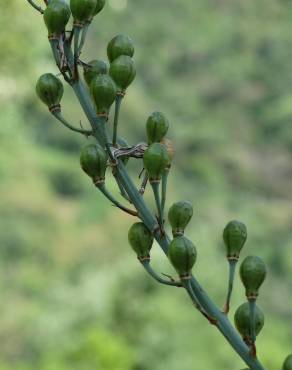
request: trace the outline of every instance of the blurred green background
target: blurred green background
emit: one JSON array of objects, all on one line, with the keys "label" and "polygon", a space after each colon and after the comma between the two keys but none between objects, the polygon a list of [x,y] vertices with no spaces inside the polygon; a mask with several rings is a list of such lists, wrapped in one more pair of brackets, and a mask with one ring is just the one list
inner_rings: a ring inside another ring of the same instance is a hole
[{"label": "blurred green background", "polygon": [[[177,370],[212,369],[237,370],[245,366],[213,327],[197,314],[182,291],[157,285],[142,270],[127,243],[127,231],[133,220],[109,205],[95,189],[79,167],[79,150],[86,140],[60,126],[35,96],[35,81],[42,72],[58,73],[52,61],[42,17],[23,0],[1,0],[0,25],[0,147],[0,290],[0,370]],[[170,179],[168,203],[186,198],[194,203],[195,215],[186,235],[197,244],[199,256],[195,274],[218,304],[223,305],[226,290],[227,270],[222,239],[222,229],[230,219],[243,220],[249,229],[249,240],[242,255],[257,254],[265,259],[270,271],[258,303],[266,314],[266,326],[257,342],[259,355],[268,370],[280,369],[285,355],[292,351],[292,104],[292,2],[285,0],[167,0],[108,0],[105,9],[94,21],[82,59],[106,58],[106,43],[118,33],[130,34],[136,45],[137,77],[124,102],[120,132],[132,144],[145,140],[145,120],[154,109],[164,111],[171,123],[169,137],[174,141],[177,153]],[[71,91],[67,88],[63,103],[64,115],[76,125],[83,117]],[[156,246],[153,257],[158,272],[174,273]],[[232,313],[244,300],[244,291],[237,277]],[[109,180],[110,189],[117,191],[113,182]],[[150,191],[146,196],[152,203]]]}]

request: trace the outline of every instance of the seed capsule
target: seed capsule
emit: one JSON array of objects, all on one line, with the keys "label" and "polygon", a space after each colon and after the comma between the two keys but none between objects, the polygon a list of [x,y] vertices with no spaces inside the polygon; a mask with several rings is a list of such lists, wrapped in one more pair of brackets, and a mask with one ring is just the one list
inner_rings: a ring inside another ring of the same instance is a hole
[{"label": "seed capsule", "polygon": [[[236,310],[234,318],[237,329],[242,336],[245,341],[250,342],[251,340],[251,330],[250,311],[250,307],[248,302],[247,302],[243,304]],[[255,334],[258,335],[262,329],[264,325],[264,315],[262,311],[256,306],[255,309]]]},{"label": "seed capsule", "polygon": [[87,21],[92,18],[93,15],[97,5],[97,0],[70,0],[70,6],[72,14],[74,19],[74,23],[78,25],[82,25],[83,24]]},{"label": "seed capsule", "polygon": [[106,75],[97,75],[92,81],[90,87],[90,91],[92,96],[95,103],[96,109],[98,115],[107,115],[109,110],[115,99],[116,95],[116,87],[113,81],[110,76]]},{"label": "seed capsule", "polygon": [[291,354],[289,355],[288,355],[284,362],[282,369],[283,370],[292,370],[292,354]]},{"label": "seed capsule", "polygon": [[50,73],[41,75],[38,80],[36,86],[36,92],[38,96],[48,107],[52,111],[60,110],[60,102],[62,98],[64,90],[63,85],[60,79]]},{"label": "seed capsule", "polygon": [[88,66],[85,66],[84,69],[84,78],[88,86],[90,86],[90,84],[94,77],[95,77],[101,74],[107,74],[108,70],[108,66],[107,66],[106,62],[105,62],[101,60],[93,60],[88,63]]},{"label": "seed capsule", "polygon": [[177,271],[181,278],[189,278],[192,269],[196,261],[197,255],[196,249],[194,245],[190,240],[183,236],[181,236],[173,239],[169,247],[168,255],[171,262],[174,267]]},{"label": "seed capsule", "polygon": [[124,91],[128,88],[127,87],[131,84],[134,79],[136,75],[136,71],[134,63],[132,59],[128,56],[122,55],[117,58],[111,63],[109,73],[115,82],[119,90]]},{"label": "seed capsule", "polygon": [[157,143],[153,143],[155,144],[151,144],[145,152],[143,158],[144,166],[148,174],[150,182],[151,183],[159,182],[164,171],[170,161],[168,153],[166,148],[163,144]]},{"label": "seed capsule", "polygon": [[89,144],[82,149],[80,156],[80,163],[83,170],[89,177],[91,177],[95,185],[104,184],[105,175],[107,164],[108,157],[106,153],[102,147],[98,144]]},{"label": "seed capsule", "polygon": [[51,0],[49,4],[46,8],[43,15],[45,23],[48,29],[49,37],[59,37],[65,29],[70,17],[70,9],[66,2],[59,0]]},{"label": "seed capsule", "polygon": [[124,55],[131,57],[133,57],[134,53],[134,46],[132,40],[129,36],[119,34],[119,35],[115,36],[109,43],[107,49],[107,53],[110,63],[112,62],[119,57],[119,56]]},{"label": "seed capsule", "polygon": [[105,0],[97,0],[97,3],[95,9],[93,13],[93,16],[97,15],[104,7],[105,5]]},{"label": "seed capsule", "polygon": [[246,295],[249,300],[257,299],[259,289],[265,279],[267,273],[265,264],[262,259],[256,256],[247,256],[242,263],[240,269],[240,273],[241,279],[245,287],[246,291]]},{"label": "seed capsule", "polygon": [[141,222],[139,222],[132,225],[128,233],[128,239],[131,246],[134,251],[136,252],[138,259],[143,260],[150,259],[150,252],[153,242],[153,237],[151,233],[146,226]]},{"label": "seed capsule", "polygon": [[226,226],[223,232],[223,237],[227,252],[227,258],[229,259],[233,259],[237,260],[239,257],[240,252],[244,245],[246,241],[247,237],[247,231],[246,226],[242,223],[238,221],[230,221]]},{"label": "seed capsule", "polygon": [[162,112],[153,112],[149,117],[147,120],[146,125],[147,136],[148,138],[148,143],[151,144],[155,142],[161,142],[162,140],[165,136],[167,132],[169,127],[169,123],[167,119]]},{"label": "seed capsule", "polygon": [[173,204],[170,208],[168,214],[168,218],[172,228],[172,232],[174,237],[179,236],[184,234],[184,231],[186,227],[190,221],[193,215],[193,207],[191,203],[187,201],[181,201]]}]

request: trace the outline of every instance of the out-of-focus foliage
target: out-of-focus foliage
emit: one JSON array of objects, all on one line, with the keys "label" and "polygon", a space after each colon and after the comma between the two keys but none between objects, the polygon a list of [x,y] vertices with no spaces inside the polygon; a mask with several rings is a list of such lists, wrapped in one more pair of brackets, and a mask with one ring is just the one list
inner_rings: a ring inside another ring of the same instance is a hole
[{"label": "out-of-focus foliage", "polygon": [[[245,367],[220,335],[199,316],[181,290],[155,285],[139,266],[127,243],[126,231],[133,221],[129,216],[122,215],[105,201],[79,169],[79,151],[85,140],[67,131],[51,118],[46,108],[37,99],[34,92],[35,81],[42,72],[58,72],[52,62],[42,19],[25,1],[1,0],[0,29],[0,149],[0,292],[0,370],[166,370],[219,369],[233,370]],[[269,276],[258,303],[266,314],[266,326],[259,339],[259,353],[268,370],[279,368],[286,354],[291,351],[292,325],[292,228],[292,66],[292,5],[290,1],[172,0],[108,0],[105,8],[95,21],[82,57],[85,61],[106,57],[106,43],[117,33],[127,33],[135,40],[136,50],[137,78],[127,94],[121,116],[121,134],[132,143],[145,140],[145,120],[153,110],[164,111],[171,123],[170,135],[178,151],[170,178],[168,202],[187,199],[194,203],[195,216],[186,234],[197,244],[199,256],[195,273],[219,305],[223,305],[227,276],[227,267],[221,235],[224,225],[231,219],[240,219],[248,225],[249,237],[243,255],[257,254],[264,258],[269,268]],[[77,125],[79,119],[86,123],[68,87],[63,104],[65,115]],[[158,249],[154,248],[155,265],[158,271],[173,273]],[[237,278],[237,287],[232,310],[244,301],[244,292]]]}]

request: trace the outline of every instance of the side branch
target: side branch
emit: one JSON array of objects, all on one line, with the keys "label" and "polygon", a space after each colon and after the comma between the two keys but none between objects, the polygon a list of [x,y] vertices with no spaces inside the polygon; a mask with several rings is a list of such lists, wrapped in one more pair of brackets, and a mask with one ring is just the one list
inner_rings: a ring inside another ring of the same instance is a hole
[{"label": "side branch", "polygon": [[44,10],[39,6],[35,4],[33,0],[27,0],[30,5],[41,14],[44,14]]}]

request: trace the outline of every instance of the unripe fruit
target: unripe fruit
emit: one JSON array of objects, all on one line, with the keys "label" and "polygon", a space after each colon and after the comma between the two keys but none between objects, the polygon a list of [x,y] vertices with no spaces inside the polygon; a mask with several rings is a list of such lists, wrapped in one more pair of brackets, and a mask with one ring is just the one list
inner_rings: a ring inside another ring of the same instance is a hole
[{"label": "unripe fruit", "polygon": [[[236,310],[234,318],[236,327],[239,332],[242,336],[244,340],[249,342],[251,339],[251,328],[250,311],[250,307],[248,302],[247,302],[243,304]],[[262,329],[264,325],[264,315],[262,311],[256,306],[255,309],[255,334],[258,335]]]},{"label": "unripe fruit", "polygon": [[148,143],[151,144],[155,142],[161,142],[161,141],[165,136],[167,132],[169,127],[169,123],[167,119],[162,112],[153,112],[149,117],[147,120],[146,125],[146,130],[148,139]]},{"label": "unripe fruit", "polygon": [[62,98],[64,90],[63,85],[60,79],[50,73],[41,75],[38,80],[36,86],[36,92],[38,96],[48,107],[51,111],[56,110],[60,110],[60,102]]},{"label": "unripe fruit", "polygon": [[65,29],[70,17],[70,9],[66,2],[59,0],[51,0],[49,4],[46,8],[43,15],[45,23],[48,29],[49,37],[54,37],[52,36],[58,37]]},{"label": "unripe fruit", "polygon": [[153,242],[153,237],[151,233],[145,225],[144,223],[140,222],[139,222],[132,225],[128,233],[128,239],[130,244],[132,248],[136,253],[138,258],[141,260],[145,260],[150,258],[150,252]]},{"label": "unripe fruit", "polygon": [[92,81],[90,85],[90,91],[92,96],[95,103],[97,114],[102,115],[107,115],[109,110],[111,106],[115,100],[116,94],[116,87],[113,81],[110,76],[106,75],[97,75]]},{"label": "unripe fruit", "polygon": [[227,252],[227,258],[229,259],[233,259],[237,260],[239,257],[240,252],[244,245],[246,241],[247,237],[247,231],[246,226],[242,223],[238,221],[230,221],[226,226],[223,232],[223,237]]},{"label": "unripe fruit", "polygon": [[166,147],[162,144],[158,143],[154,143],[148,147],[144,154],[143,158],[144,166],[148,174],[150,183],[160,182],[161,178],[163,172],[169,163],[170,161],[168,153]]},{"label": "unripe fruit", "polygon": [[104,7],[105,3],[105,0],[97,0],[97,3],[93,13],[93,16],[97,15]]},{"label": "unripe fruit", "polygon": [[122,55],[117,58],[111,63],[109,73],[115,82],[118,88],[122,91],[126,90],[129,85],[131,84],[134,79],[136,75],[136,71],[134,63],[132,59],[128,56]]},{"label": "unripe fruit", "polygon": [[168,218],[172,228],[172,232],[174,237],[181,235],[183,235],[185,229],[192,217],[193,213],[193,208],[191,203],[187,201],[181,201],[173,204],[170,208],[168,214]]},{"label": "unripe fruit", "polygon": [[289,355],[288,355],[284,362],[282,369],[283,370],[292,370],[292,354],[291,354]]},{"label": "unripe fruit", "polygon": [[80,156],[80,163],[82,168],[86,174],[92,178],[93,182],[97,185],[104,183],[105,175],[107,164],[108,157],[106,153],[102,147],[98,144],[89,144],[82,149]]},{"label": "unripe fruit", "polygon": [[84,78],[88,86],[90,86],[90,84],[94,77],[95,77],[101,74],[107,74],[108,70],[108,68],[107,63],[101,60],[93,60],[89,62],[88,61],[88,66],[85,66],[84,69]]},{"label": "unripe fruit", "polygon": [[194,245],[190,240],[183,236],[175,238],[171,241],[169,248],[168,255],[171,262],[181,278],[190,278],[190,274],[193,267],[196,261],[197,255],[196,249]]},{"label": "unripe fruit", "polygon": [[242,263],[240,269],[240,273],[241,279],[245,287],[246,291],[246,295],[249,300],[256,299],[260,287],[264,281],[267,273],[265,264],[262,259],[256,256],[247,256]]},{"label": "unripe fruit", "polygon": [[70,0],[70,6],[72,14],[74,18],[74,23],[77,24],[81,25],[83,24],[92,17],[96,8],[97,4],[97,0]]},{"label": "unripe fruit", "polygon": [[122,55],[126,55],[130,57],[133,57],[134,53],[134,46],[132,41],[130,37],[129,36],[118,34],[120,35],[115,36],[109,43],[107,47],[107,53],[109,61],[112,62],[117,58]]}]

